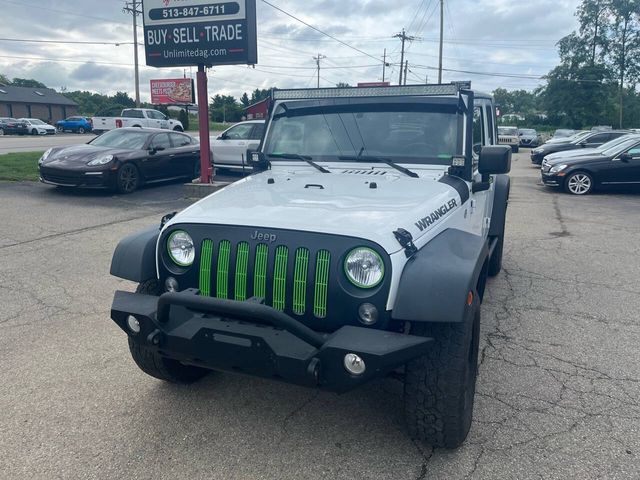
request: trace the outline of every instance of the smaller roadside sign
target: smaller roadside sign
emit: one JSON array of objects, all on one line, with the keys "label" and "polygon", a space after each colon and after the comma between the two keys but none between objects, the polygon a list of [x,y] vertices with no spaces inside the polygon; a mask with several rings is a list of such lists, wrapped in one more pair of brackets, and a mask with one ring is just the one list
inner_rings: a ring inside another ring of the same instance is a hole
[{"label": "smaller roadside sign", "polygon": [[236,65],[257,63],[256,4],[256,0],[143,0],[143,13],[146,59],[147,65],[156,67]]},{"label": "smaller roadside sign", "polygon": [[191,104],[195,103],[194,86],[193,80],[188,78],[183,78],[179,79],[159,79],[150,81],[151,97],[151,103],[155,105],[164,105]]}]

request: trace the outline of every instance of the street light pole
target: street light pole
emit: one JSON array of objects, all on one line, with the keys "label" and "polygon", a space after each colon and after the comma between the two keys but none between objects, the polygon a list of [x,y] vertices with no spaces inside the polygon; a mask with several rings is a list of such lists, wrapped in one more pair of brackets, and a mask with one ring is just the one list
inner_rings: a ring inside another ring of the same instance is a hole
[{"label": "street light pole", "polygon": [[135,99],[136,107],[140,107],[140,97],[139,74],[138,42],[137,29],[137,16],[143,13],[139,8],[142,3],[138,0],[133,0],[130,2],[126,2],[123,11],[126,13],[131,13],[133,17],[134,54],[135,82]]}]

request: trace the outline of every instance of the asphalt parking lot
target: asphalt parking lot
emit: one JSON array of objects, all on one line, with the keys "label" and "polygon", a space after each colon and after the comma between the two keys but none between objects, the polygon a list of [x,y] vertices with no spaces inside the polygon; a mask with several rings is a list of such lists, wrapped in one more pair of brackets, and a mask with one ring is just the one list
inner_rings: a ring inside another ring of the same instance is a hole
[{"label": "asphalt parking lot", "polygon": [[0,248],[0,408],[0,470],[4,479],[150,478],[203,479],[637,479],[640,471],[640,249],[640,193],[600,194],[579,198],[542,188],[524,150],[515,157],[503,273],[490,282],[483,307],[481,359],[473,427],[466,444],[456,451],[435,450],[407,439],[402,426],[401,387],[395,379],[381,380],[343,396],[228,374],[217,374],[192,387],[169,386],[142,374],[130,359],[125,337],[108,317],[114,289],[135,289],[131,283],[108,276],[111,253],[121,237],[159,221],[163,214],[188,206],[181,184],[144,189],[127,197],[101,192],[68,192],[38,184],[0,184],[1,219]]}]

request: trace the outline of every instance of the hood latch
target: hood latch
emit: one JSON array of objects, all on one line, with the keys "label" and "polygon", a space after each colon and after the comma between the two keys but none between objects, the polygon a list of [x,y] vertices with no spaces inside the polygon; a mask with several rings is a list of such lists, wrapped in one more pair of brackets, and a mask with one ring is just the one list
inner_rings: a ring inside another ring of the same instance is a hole
[{"label": "hood latch", "polygon": [[417,247],[413,244],[413,238],[410,232],[402,228],[400,228],[393,232],[395,237],[400,244],[405,250],[406,257],[409,258],[413,256],[418,251]]}]

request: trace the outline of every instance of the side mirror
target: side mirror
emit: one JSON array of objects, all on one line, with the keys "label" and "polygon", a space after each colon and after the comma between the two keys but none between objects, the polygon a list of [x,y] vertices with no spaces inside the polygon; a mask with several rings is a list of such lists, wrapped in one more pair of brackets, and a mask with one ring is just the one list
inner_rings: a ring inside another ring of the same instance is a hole
[{"label": "side mirror", "polygon": [[269,161],[264,153],[252,150],[247,150],[246,158],[248,159],[248,162],[255,172],[259,172],[267,170],[269,167]]},{"label": "side mirror", "polygon": [[628,153],[624,153],[620,156],[620,160],[625,163],[629,163],[633,158],[633,156]]},{"label": "side mirror", "polygon": [[229,139],[228,135],[223,133],[224,134],[222,134],[217,138],[220,140],[227,140]]},{"label": "side mirror", "polygon": [[505,174],[510,172],[511,168],[512,151],[510,146],[502,145],[497,146],[486,146],[481,149],[479,160],[479,171],[482,175]]}]

